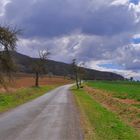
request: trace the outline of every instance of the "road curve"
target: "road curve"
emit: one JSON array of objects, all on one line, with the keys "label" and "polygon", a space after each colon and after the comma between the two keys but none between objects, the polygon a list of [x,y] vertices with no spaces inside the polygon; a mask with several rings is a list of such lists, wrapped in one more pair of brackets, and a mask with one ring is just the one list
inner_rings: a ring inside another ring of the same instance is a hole
[{"label": "road curve", "polygon": [[0,115],[0,140],[83,140],[83,136],[80,127],[78,114],[73,103],[73,97],[69,90],[69,89],[71,85],[65,85],[67,86],[62,86],[30,102],[20,106],[15,109]]}]

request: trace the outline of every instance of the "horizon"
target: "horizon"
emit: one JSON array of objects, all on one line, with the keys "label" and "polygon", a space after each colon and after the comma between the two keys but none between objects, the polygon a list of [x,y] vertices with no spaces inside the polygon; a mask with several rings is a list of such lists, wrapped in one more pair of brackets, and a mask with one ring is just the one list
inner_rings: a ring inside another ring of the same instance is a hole
[{"label": "horizon", "polygon": [[17,46],[17,52],[33,57],[38,57],[38,50],[48,49],[52,54],[50,58],[54,60],[59,62],[70,63],[73,58],[77,59],[79,63],[84,63],[86,68],[89,68],[101,71],[104,71],[116,73],[122,75],[127,78],[133,77],[137,80],[140,80],[140,0],[97,0],[93,1],[75,0],[69,0],[65,1],[61,0],[54,1],[50,0],[23,0],[25,1],[17,0],[2,0],[0,3],[0,20],[1,25],[5,24],[15,26],[18,28],[23,30],[23,35],[19,36],[19,40]]}]

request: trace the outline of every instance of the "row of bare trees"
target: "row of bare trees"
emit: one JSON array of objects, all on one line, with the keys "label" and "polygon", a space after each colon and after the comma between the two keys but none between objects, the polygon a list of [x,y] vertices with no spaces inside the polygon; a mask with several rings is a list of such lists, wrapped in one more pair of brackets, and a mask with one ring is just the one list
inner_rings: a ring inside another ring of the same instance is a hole
[{"label": "row of bare trees", "polygon": [[[14,73],[15,73],[17,69],[16,65],[13,60],[11,55],[11,51],[16,51],[16,44],[18,40],[18,36],[21,32],[21,30],[16,29],[18,28],[13,28],[9,26],[0,26],[0,85],[1,85],[6,88],[6,84],[7,82],[12,80],[13,74]],[[47,51],[49,50],[42,50],[44,51],[39,51],[39,58],[32,62],[32,66],[31,66],[33,73],[34,71],[35,77],[35,86],[38,87],[39,85],[39,78],[41,74],[46,72],[46,61],[48,58],[50,54],[51,53]]]},{"label": "row of bare trees", "polygon": [[[16,44],[18,40],[18,35],[19,35],[21,31],[14,28],[8,27],[10,26],[4,27],[0,26],[0,85],[2,85],[5,87],[6,87],[5,82],[6,84],[7,79],[10,80],[12,79],[12,75],[16,70],[16,66],[13,60],[10,52],[12,51],[16,51]],[[39,51],[39,59],[34,60],[31,67],[33,72],[34,72],[35,76],[35,86],[38,87],[39,85],[39,78],[42,73],[46,73],[46,62],[50,54],[51,53],[47,50],[43,50],[45,51]],[[72,65],[73,73],[76,82],[77,88],[80,88],[81,86],[83,76],[85,72],[83,67],[80,64],[78,67],[76,59],[73,59]]]}]

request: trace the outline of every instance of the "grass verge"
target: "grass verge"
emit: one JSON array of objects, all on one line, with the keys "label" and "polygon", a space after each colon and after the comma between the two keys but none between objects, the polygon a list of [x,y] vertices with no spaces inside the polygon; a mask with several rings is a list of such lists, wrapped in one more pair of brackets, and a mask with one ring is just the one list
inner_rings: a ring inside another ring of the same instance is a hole
[{"label": "grass verge", "polygon": [[[81,116],[82,114],[86,120],[83,120],[87,122],[83,125],[85,132],[85,139],[88,140],[94,140],[92,139],[99,140],[139,140],[140,138],[140,137],[133,128],[127,125],[122,121],[113,113],[110,111],[109,111],[102,106],[84,91],[82,90],[71,89],[74,94],[76,101],[81,112]],[[89,125],[86,125],[87,124]],[[88,131],[90,132],[87,132]]]},{"label": "grass verge", "polygon": [[34,87],[26,88],[19,89],[13,92],[6,92],[0,93],[0,112],[3,112],[13,108],[24,103],[36,98],[42,95],[48,91],[49,91],[56,87],[57,86],[42,86],[38,88]]}]

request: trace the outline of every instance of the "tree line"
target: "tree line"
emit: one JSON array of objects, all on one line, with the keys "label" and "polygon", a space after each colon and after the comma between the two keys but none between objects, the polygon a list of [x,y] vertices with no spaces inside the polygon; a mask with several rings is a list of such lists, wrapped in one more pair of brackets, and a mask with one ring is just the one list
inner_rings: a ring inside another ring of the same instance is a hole
[{"label": "tree line", "polygon": [[[18,37],[21,33],[21,30],[16,29],[18,28],[13,28],[9,26],[0,26],[0,85],[1,85],[6,88],[6,83],[12,80],[13,74],[16,72],[17,68],[15,63],[12,58],[11,53],[11,51],[16,51],[17,41],[18,41]],[[35,86],[38,87],[39,87],[39,79],[41,75],[46,73],[46,62],[48,59],[50,55],[50,53],[48,50],[38,51],[39,57],[40,58],[35,60],[37,61],[33,61],[31,67],[33,74],[34,72],[35,78]],[[73,59],[72,64],[72,68],[74,79],[75,79],[77,88],[80,88],[82,83],[82,79],[84,75],[84,69],[80,66],[77,65],[77,63],[76,59]]]},{"label": "tree line", "polygon": [[[9,26],[0,26],[0,85],[2,85],[6,90],[7,86],[7,83],[13,80],[13,74],[17,71],[17,67],[13,59],[12,58],[11,53],[12,51],[16,51],[16,47],[18,39],[18,35],[22,34],[21,33],[21,30],[16,29],[18,28],[13,28]],[[50,54],[51,53],[47,51],[49,50],[42,50],[44,51],[39,51],[39,59],[37,61],[33,61],[32,64],[31,68],[33,72],[35,75],[35,86],[38,87],[39,85],[39,78],[41,74],[46,72],[46,70],[45,63],[48,58]]]}]

